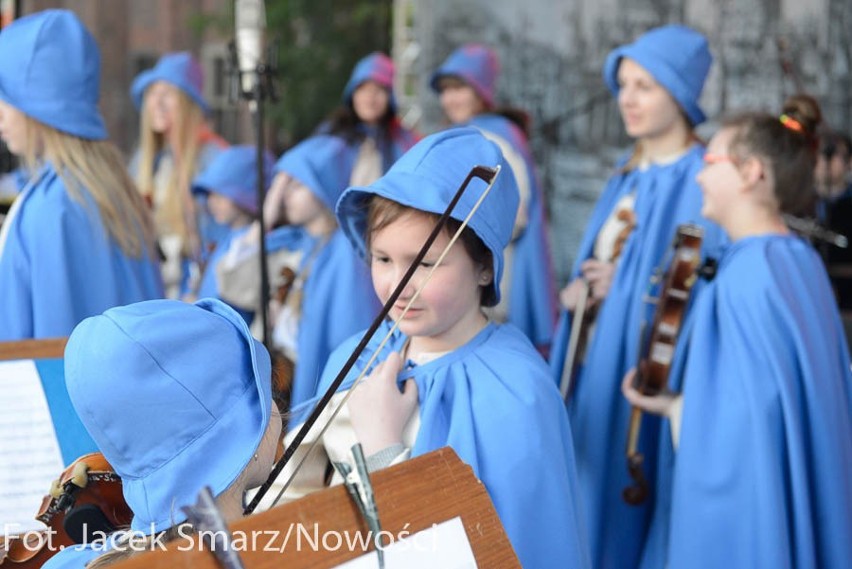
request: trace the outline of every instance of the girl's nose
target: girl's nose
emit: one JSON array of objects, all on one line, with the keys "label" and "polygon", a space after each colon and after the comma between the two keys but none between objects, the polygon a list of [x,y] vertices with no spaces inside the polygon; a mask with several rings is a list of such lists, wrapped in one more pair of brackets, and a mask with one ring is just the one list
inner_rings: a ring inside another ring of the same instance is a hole
[{"label": "girl's nose", "polygon": [[[416,284],[419,280],[415,275],[412,279],[411,278],[401,292],[400,299],[405,300],[410,299],[415,293],[417,289]],[[396,271],[394,278],[394,290],[398,287],[406,272],[408,266],[405,266]]]}]

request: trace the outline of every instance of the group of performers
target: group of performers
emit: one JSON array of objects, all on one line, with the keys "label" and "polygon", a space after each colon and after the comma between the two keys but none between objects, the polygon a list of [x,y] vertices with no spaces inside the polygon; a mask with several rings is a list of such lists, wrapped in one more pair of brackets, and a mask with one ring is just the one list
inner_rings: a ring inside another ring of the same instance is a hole
[{"label": "group of performers", "polygon": [[[448,118],[448,128],[424,137],[401,126],[394,97],[392,60],[380,52],[367,55],[355,66],[338,108],[310,137],[262,165],[269,188],[261,211],[255,199],[258,171],[255,147],[229,145],[208,128],[201,67],[189,53],[169,53],[135,79],[130,93],[140,113],[140,142],[129,166],[110,142],[98,109],[100,58],[96,41],[71,11],[49,10],[20,18],[0,33],[0,136],[24,164],[28,179],[0,231],[0,341],[69,336],[64,367],[68,393],[89,434],[123,481],[123,496],[133,515],[132,528],[154,537],[176,535],[201,487],[210,486],[227,521],[241,517],[247,492],[266,481],[277,453],[296,434],[407,271],[456,192],[475,167],[499,170],[492,181],[474,177],[319,422],[332,422],[311,458],[294,477],[290,500],[341,481],[327,475],[329,462],[351,462],[351,444],[360,442],[374,471],[449,445],[484,484],[522,566],[596,568],[845,567],[852,555],[852,381],[849,353],[837,304],[822,260],[808,239],[789,230],[787,219],[812,213],[820,106],[805,94],[789,98],[779,113],[748,112],[721,118],[719,129],[706,145],[694,131],[706,118],[698,101],[713,61],[706,38],[682,24],[658,27],[609,53],[602,71],[634,147],[618,161],[589,221],[567,286],[557,293],[547,234],[546,213],[522,113],[496,104],[497,56],[492,48],[470,43],[453,51],[428,80]],[[679,225],[689,223],[701,232],[700,264],[716,269],[694,273],[665,388],[653,395],[635,384],[649,357],[646,339],[656,311],[648,299],[651,277],[666,268]],[[641,504],[627,504],[621,492],[632,483],[623,451],[635,410],[645,412],[639,439],[650,496]],[[105,567],[134,553],[119,545],[107,553],[91,547],[66,548],[44,567]],[[271,295],[268,308],[260,305],[260,240],[266,248]],[[270,346],[262,345],[261,309],[270,310]],[[284,386],[272,387],[273,367],[290,370]],[[569,349],[581,322],[584,340],[578,350]],[[313,429],[296,452],[321,438]]]}]

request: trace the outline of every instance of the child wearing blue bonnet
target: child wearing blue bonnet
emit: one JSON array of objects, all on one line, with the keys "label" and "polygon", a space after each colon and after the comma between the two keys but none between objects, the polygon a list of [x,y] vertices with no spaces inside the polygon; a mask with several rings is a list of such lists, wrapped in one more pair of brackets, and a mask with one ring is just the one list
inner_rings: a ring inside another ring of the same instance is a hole
[{"label": "child wearing blue bonnet", "polygon": [[485,45],[472,43],[462,45],[451,53],[431,77],[430,86],[438,95],[445,114],[452,125],[475,127],[500,147],[516,180],[520,197],[520,202],[511,241],[504,252],[503,300],[489,311],[496,321],[508,321],[520,328],[542,353],[547,353],[550,346],[557,313],[556,295],[544,200],[528,140],[529,136],[526,113],[505,107],[497,108],[496,89],[500,66],[496,51]]},{"label": "child wearing blue bonnet", "polygon": [[[271,367],[268,352],[251,334],[243,318],[219,300],[205,299],[193,304],[170,300],[151,301],[115,308],[81,322],[70,336],[65,353],[65,372],[68,392],[79,417],[109,463],[122,478],[124,499],[134,514],[130,529],[137,535],[157,536],[165,531],[163,542],[188,532],[179,530],[186,517],[180,508],[194,504],[200,489],[209,486],[227,523],[242,516],[244,492],[263,483],[271,470],[281,430],[281,419],[271,397]],[[64,549],[44,565],[45,569],[76,568],[104,554],[98,564],[115,561],[143,548],[137,544],[104,553],[102,543]]]},{"label": "child wearing blue bonnet", "polygon": [[[266,236],[271,291],[270,314],[272,346],[290,373],[283,374],[281,388],[286,391],[288,385],[290,405],[295,406],[314,396],[324,364],[334,348],[355,332],[368,326],[379,310],[378,300],[370,285],[368,271],[352,249],[333,216],[334,204],[347,185],[354,157],[343,140],[335,136],[319,135],[305,140],[283,154],[273,167],[273,179],[264,207],[267,227],[275,227]],[[257,252],[259,248],[257,231],[250,231],[234,241],[219,265],[221,297],[242,310],[256,310],[259,305],[257,276],[259,272]],[[252,328],[259,337],[257,325]]]},{"label": "child wearing blue bonnet", "polygon": [[[588,567],[588,558],[580,514],[570,430],[561,399],[550,378],[545,363],[522,333],[514,325],[490,323],[482,308],[499,303],[503,251],[510,238],[518,205],[517,186],[498,147],[473,128],[457,128],[424,138],[372,186],[348,188],[337,203],[336,213],[344,234],[371,268],[373,286],[381,301],[387,300],[459,186],[475,165],[504,168],[463,233],[424,287],[426,276],[488,185],[475,177],[452,213],[449,226],[441,233],[353,369],[294,458],[294,465],[339,403],[397,320],[399,325],[365,379],[358,384],[292,486],[294,496],[322,488],[327,460],[352,462],[348,451],[355,442],[361,442],[372,470],[447,446],[451,446],[483,482],[524,567]],[[361,337],[359,333],[342,344],[332,355],[323,373],[318,394],[326,390]],[[312,400],[294,409],[291,424],[302,423],[317,401]],[[411,301],[411,308],[403,315],[403,307]]]},{"label": "child wearing blue bonnet", "polygon": [[97,106],[100,94],[100,53],[94,38],[73,13],[66,10],[46,10],[15,20],[0,33],[0,131],[10,151],[22,160],[29,178],[0,230],[0,341],[67,336],[81,320],[115,306],[163,296],[163,289],[156,255],[155,232],[144,203],[128,176],[118,149],[108,141],[106,127]]},{"label": "child wearing blue bonnet", "polygon": [[[208,213],[216,223],[228,228],[228,232],[221,237],[208,255],[196,294],[189,297],[189,301],[207,297],[219,298],[219,277],[217,273],[217,266],[227,252],[232,242],[244,236],[258,215],[257,194],[258,176],[257,155],[256,146],[242,145],[229,148],[221,152],[201,174],[193,181],[192,189],[194,194],[204,196]],[[263,158],[264,181],[267,185],[271,180],[273,158],[265,151]],[[251,324],[255,312],[234,307]]]}]

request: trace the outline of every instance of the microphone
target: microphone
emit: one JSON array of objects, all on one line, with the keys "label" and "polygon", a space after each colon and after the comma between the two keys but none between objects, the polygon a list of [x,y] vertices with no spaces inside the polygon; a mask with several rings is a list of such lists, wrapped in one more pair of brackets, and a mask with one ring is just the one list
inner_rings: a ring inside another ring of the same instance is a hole
[{"label": "microphone", "polygon": [[252,94],[260,79],[258,69],[261,62],[261,57],[263,49],[263,36],[266,25],[265,8],[264,0],[235,0],[235,15],[236,47],[241,89],[244,95]]}]

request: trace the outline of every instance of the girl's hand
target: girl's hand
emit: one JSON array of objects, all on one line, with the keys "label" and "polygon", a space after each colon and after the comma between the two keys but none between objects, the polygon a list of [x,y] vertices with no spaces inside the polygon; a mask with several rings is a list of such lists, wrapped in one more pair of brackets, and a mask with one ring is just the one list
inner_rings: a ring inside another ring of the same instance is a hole
[{"label": "girl's hand", "polygon": [[403,363],[399,353],[393,352],[386,360],[378,365],[371,374],[361,381],[350,396],[347,403],[355,433],[363,448],[366,457],[393,445],[402,443],[402,436],[404,428],[416,408],[418,397],[416,383],[410,379],[406,381],[402,393],[397,386],[397,377]]},{"label": "girl's hand", "polygon": [[645,412],[667,417],[671,419],[675,406],[678,395],[674,393],[665,392],[652,396],[644,395],[633,387],[633,383],[636,373],[635,367],[627,373],[624,378],[621,387],[622,393],[629,403]]},{"label": "girl's hand", "polygon": [[600,301],[606,298],[611,286],[615,270],[615,264],[608,262],[604,262],[593,259],[589,259],[581,264],[581,271],[584,277],[589,284],[590,290],[590,297],[596,301]]},{"label": "girl's hand", "polygon": [[561,303],[564,308],[573,313],[577,306],[583,288],[588,286],[583,278],[577,278],[559,292],[559,298]]},{"label": "girl's hand", "polygon": [[268,231],[285,221],[286,217],[285,197],[284,193],[290,180],[289,175],[283,172],[279,172],[273,178],[264,201],[263,211],[264,221]]}]

